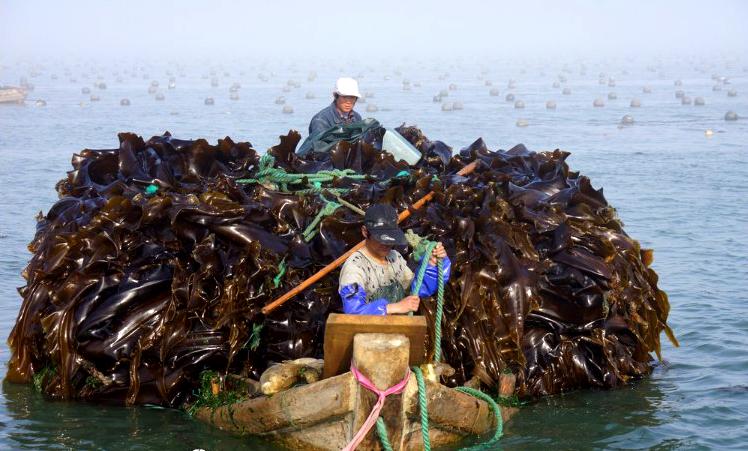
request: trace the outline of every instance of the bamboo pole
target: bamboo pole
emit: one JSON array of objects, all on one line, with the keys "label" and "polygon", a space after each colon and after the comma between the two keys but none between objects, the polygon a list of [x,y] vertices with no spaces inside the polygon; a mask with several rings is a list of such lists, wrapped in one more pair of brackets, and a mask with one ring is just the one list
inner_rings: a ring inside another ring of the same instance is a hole
[{"label": "bamboo pole", "polygon": [[[262,308],[262,313],[266,315],[328,274],[342,264],[354,253],[362,248],[366,244],[364,239],[340,256],[313,275],[283,295]],[[402,222],[410,216],[412,210],[418,210],[434,197],[435,192],[431,191],[413,204],[410,208],[401,212],[398,217],[398,223]],[[457,175],[463,176],[472,173],[478,165],[478,161],[473,161],[457,172]]]}]

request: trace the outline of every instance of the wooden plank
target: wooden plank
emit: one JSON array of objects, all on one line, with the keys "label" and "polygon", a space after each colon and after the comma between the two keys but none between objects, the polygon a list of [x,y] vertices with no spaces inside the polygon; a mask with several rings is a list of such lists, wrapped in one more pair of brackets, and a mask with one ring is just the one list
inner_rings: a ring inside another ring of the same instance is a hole
[{"label": "wooden plank", "polygon": [[301,430],[323,422],[334,421],[353,411],[355,399],[359,386],[350,373],[308,385],[303,385],[286,390],[269,397],[265,396],[247,400],[213,409],[205,407],[200,409],[195,413],[196,417],[223,430],[241,434],[260,435],[279,430]]},{"label": "wooden plank", "polygon": [[329,315],[326,326],[324,344],[324,363],[323,378],[331,377],[349,371],[353,348],[353,337],[359,333],[388,333],[405,335],[410,340],[410,366],[419,365],[425,361],[425,342],[427,334],[427,325],[425,317],[421,316],[389,315],[349,315],[333,313]]}]

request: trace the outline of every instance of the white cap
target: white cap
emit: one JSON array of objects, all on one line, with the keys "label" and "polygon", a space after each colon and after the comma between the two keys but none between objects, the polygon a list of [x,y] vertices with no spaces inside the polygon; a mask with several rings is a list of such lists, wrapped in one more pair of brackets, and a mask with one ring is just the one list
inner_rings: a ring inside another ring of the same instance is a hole
[{"label": "white cap", "polygon": [[358,84],[356,80],[352,78],[346,77],[340,77],[336,82],[334,93],[343,96],[354,96],[358,98],[362,97],[359,91]]}]

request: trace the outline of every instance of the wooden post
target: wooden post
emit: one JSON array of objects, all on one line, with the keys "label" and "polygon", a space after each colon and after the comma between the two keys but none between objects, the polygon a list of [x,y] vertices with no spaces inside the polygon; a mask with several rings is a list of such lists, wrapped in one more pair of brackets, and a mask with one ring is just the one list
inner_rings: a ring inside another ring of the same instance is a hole
[{"label": "wooden post", "polygon": [[[353,347],[353,361],[358,370],[372,382],[379,390],[384,390],[400,382],[408,372],[410,343],[406,335],[396,334],[363,333],[355,335]],[[384,420],[387,427],[389,440],[395,450],[401,450],[404,430],[403,398],[402,394],[388,396],[380,415]],[[356,407],[354,412],[353,425],[350,438],[357,432],[365,421],[377,399],[376,395],[365,388],[359,385]],[[380,444],[375,427],[370,432],[361,443],[358,449],[380,449]]]}]

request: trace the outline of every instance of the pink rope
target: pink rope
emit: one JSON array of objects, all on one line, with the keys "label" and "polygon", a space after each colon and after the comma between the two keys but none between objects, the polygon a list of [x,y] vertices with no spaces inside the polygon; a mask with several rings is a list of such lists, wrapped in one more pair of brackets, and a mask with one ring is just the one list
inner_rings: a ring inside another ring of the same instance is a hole
[{"label": "pink rope", "polygon": [[384,404],[386,396],[402,393],[407,385],[411,373],[409,368],[403,380],[391,387],[383,391],[379,389],[351,363],[351,371],[356,379],[363,387],[376,394],[378,398],[369,415],[357,433],[342,451],[351,451],[356,449],[356,448],[371,429],[375,423]]}]

